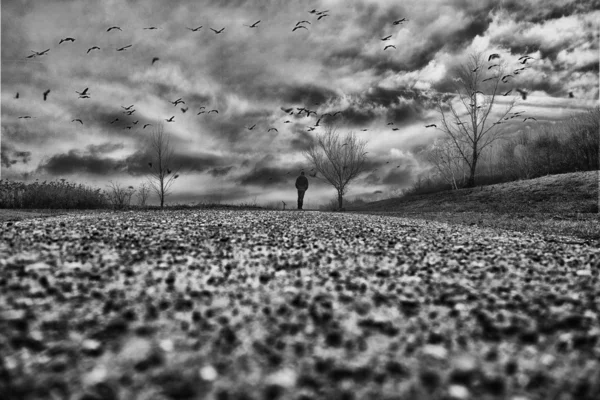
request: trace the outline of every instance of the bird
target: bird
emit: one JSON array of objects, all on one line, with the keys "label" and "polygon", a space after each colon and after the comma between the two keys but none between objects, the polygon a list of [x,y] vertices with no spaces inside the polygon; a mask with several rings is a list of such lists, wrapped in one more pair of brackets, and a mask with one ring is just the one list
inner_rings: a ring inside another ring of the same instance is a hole
[{"label": "bird", "polygon": [[512,89],[509,90],[502,95],[505,96],[506,96],[512,92]]},{"label": "bird", "polygon": [[516,69],[512,72],[514,73],[518,73],[520,71],[527,69],[527,67],[524,67]]},{"label": "bird", "polygon": [[139,120],[138,120],[131,122],[135,125],[137,125],[139,122]]},{"label": "bird", "polygon": [[388,45],[384,47],[384,51],[385,50],[389,48],[393,48],[395,49],[397,48],[393,45]]},{"label": "bird", "polygon": [[518,58],[519,61],[526,58],[528,59],[532,59],[534,58],[528,55],[524,55]]},{"label": "bird", "polygon": [[126,126],[128,127],[124,127],[124,129],[132,129],[132,127],[130,126]]},{"label": "bird", "polygon": [[188,107],[184,108],[181,108],[182,113],[185,113],[188,109]]},{"label": "bird", "polygon": [[501,64],[493,64],[495,65],[488,66],[487,70],[488,68],[488,70],[494,67],[497,67]]},{"label": "bird", "polygon": [[41,52],[37,52],[32,50],[36,55],[41,56],[48,54],[46,53],[51,49],[47,49]]},{"label": "bird", "polygon": [[279,131],[275,128],[269,128],[267,132],[269,132],[273,130],[277,132]]},{"label": "bird", "polygon": [[488,58],[488,62],[494,59],[499,58],[500,58],[500,55],[496,53],[491,54]]},{"label": "bird", "polygon": [[309,133],[310,131],[314,131],[316,129],[313,127],[309,127],[308,129]]},{"label": "bird", "polygon": [[125,107],[121,106],[122,108],[126,110],[130,110],[134,105],[129,105],[131,106]]},{"label": "bird", "polygon": [[402,18],[402,19],[394,21],[393,22],[392,24],[395,25],[397,25],[407,20],[405,19],[407,18]]},{"label": "bird", "polygon": [[174,179],[178,178],[179,176],[177,173],[174,177]]},{"label": "bird", "polygon": [[122,31],[122,29],[121,28],[117,26],[114,26],[109,28],[108,27],[107,32],[111,32],[109,31],[116,29],[120,31]]},{"label": "bird", "polygon": [[167,168],[167,174],[170,174],[171,172],[171,170]]},{"label": "bird", "polygon": [[569,98],[574,98],[574,94],[573,91],[570,91],[568,94]]},{"label": "bird", "polygon": [[299,25],[295,27],[294,27],[292,31],[293,32],[297,30],[298,29],[303,28],[307,30],[309,29],[305,26],[303,25]]},{"label": "bird", "polygon": [[315,9],[312,10],[308,12],[312,14],[317,13],[317,10]]},{"label": "bird", "polygon": [[436,127],[437,129],[437,125],[435,124],[431,124],[424,126],[427,128],[432,127]]},{"label": "bird", "polygon": [[319,122],[321,121],[321,118],[319,118],[316,123],[315,126],[315,127],[319,126]]},{"label": "bird", "polygon": [[143,130],[144,129],[148,126],[152,126],[152,124],[148,124],[150,123],[146,124],[143,126]]},{"label": "bird", "polygon": [[200,115],[207,112],[205,111],[200,111],[196,114],[199,115]]},{"label": "bird", "polygon": [[153,65],[155,62],[160,60],[160,58],[158,57],[154,57],[152,60],[151,64]]},{"label": "bird", "polygon": [[509,78],[513,76],[509,74],[510,75],[505,75],[501,78],[502,82],[506,83],[508,82],[505,80]]},{"label": "bird", "polygon": [[86,88],[81,92],[76,91],[76,94],[77,92],[80,96],[84,96],[88,94],[88,92],[87,94],[89,88]]},{"label": "bird", "polygon": [[491,78],[487,78],[483,80],[481,81],[484,82],[494,79],[494,77],[489,77]]},{"label": "bird", "polygon": [[329,16],[328,14],[323,14],[321,15],[316,19],[319,20],[322,18]]},{"label": "bird", "polygon": [[255,123],[254,125],[251,125],[253,126],[246,128],[249,130],[253,130],[256,125]]},{"label": "bird", "polygon": [[522,121],[524,122],[528,120],[529,119],[531,119],[537,121],[537,119],[533,117],[527,117]]},{"label": "bird", "polygon": [[100,50],[100,47],[96,46],[92,46],[94,47],[89,48],[86,53],[86,54],[90,52],[92,50]]},{"label": "bird", "polygon": [[152,26],[150,27],[142,28],[145,30],[154,30],[161,29],[153,26]]},{"label": "bird", "polygon": [[152,164],[150,161],[148,164],[150,168],[152,168]]},{"label": "bird", "polygon": [[285,109],[287,108],[280,107],[282,111],[287,112],[285,113],[290,113],[291,111],[292,113],[293,107],[289,108]]},{"label": "bird", "polygon": [[119,121],[119,118],[115,118],[114,120],[109,123],[112,124],[115,122]]},{"label": "bird", "polygon": [[327,10],[323,11],[320,11],[315,14],[319,15],[326,14],[326,13],[330,11],[331,10]]},{"label": "bird", "polygon": [[124,113],[130,116],[137,110],[133,109],[135,110],[131,110]]},{"label": "bird", "polygon": [[473,73],[477,71],[479,68],[479,66],[475,68],[472,70]]},{"label": "bird", "polygon": [[224,26],[222,29],[218,30],[216,30],[212,28],[209,28],[214,32],[216,33],[214,34],[219,34],[223,32],[225,28]]},{"label": "bird", "polygon": [[291,121],[287,120],[285,121],[283,122],[285,123],[291,123]]},{"label": "bird", "polygon": [[394,128],[391,130],[396,131],[400,130],[398,129],[400,128]]},{"label": "bird", "polygon": [[118,51],[122,51],[130,47],[132,47],[131,43],[130,45],[127,45],[123,47],[115,49]]},{"label": "bird", "polygon": [[311,113],[316,114],[314,115],[318,114],[315,112],[317,111],[305,110],[307,114],[307,117],[309,117]]},{"label": "bird", "polygon": [[22,119],[31,119],[32,117],[28,115],[26,116],[20,116],[17,118]]},{"label": "bird", "polygon": [[33,53],[35,54],[32,54],[26,57],[27,58],[32,58],[36,57],[37,54]]},{"label": "bird", "polygon": [[365,129],[361,129],[361,131],[368,131],[368,130],[366,127]]},{"label": "bird", "polygon": [[74,42],[75,40],[75,39],[71,37],[66,37],[68,38],[61,39],[59,43],[60,44],[61,44],[66,41]]},{"label": "bird", "polygon": [[192,31],[195,32],[196,32],[202,28],[202,26],[198,26],[197,28],[192,28],[186,27],[187,29]]},{"label": "bird", "polygon": [[524,65],[529,60],[533,58],[526,58],[521,61],[519,62]]},{"label": "bird", "polygon": [[300,21],[296,23],[296,26],[301,25],[299,24],[306,23],[311,24],[311,22],[306,20],[302,20],[304,21]]},{"label": "bird", "polygon": [[77,98],[82,99],[88,99],[91,97],[88,95],[81,95]]},{"label": "bird", "polygon": [[527,99],[527,95],[529,93],[525,90],[521,89],[516,89],[517,92],[521,94],[523,100],[526,100]]},{"label": "bird", "polygon": [[50,90],[49,88],[48,91],[47,89],[44,93],[43,91],[43,98],[45,102],[47,99],[48,94],[49,96]]},{"label": "bird", "polygon": [[388,122],[387,125],[392,125],[395,123],[391,122]]},{"label": "bird", "polygon": [[257,27],[257,25],[262,21],[259,20],[257,21],[251,25],[244,25],[249,27],[251,28],[253,28]]},{"label": "bird", "polygon": [[212,112],[219,113],[218,110],[214,109],[212,110],[211,110],[207,113],[210,114]]},{"label": "bird", "polygon": [[174,116],[170,117],[172,118],[166,119],[164,119],[168,122],[174,122]]},{"label": "bird", "polygon": [[381,38],[381,41],[385,41],[389,40],[392,36],[393,35],[389,35],[383,38]]},{"label": "bird", "polygon": [[19,92],[17,92],[15,96],[15,99],[18,99],[19,97]]}]

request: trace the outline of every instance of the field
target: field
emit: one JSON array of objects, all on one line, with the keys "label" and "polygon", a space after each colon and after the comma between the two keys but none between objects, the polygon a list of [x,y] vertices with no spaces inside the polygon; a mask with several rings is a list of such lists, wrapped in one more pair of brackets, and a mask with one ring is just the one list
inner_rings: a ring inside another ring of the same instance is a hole
[{"label": "field", "polygon": [[590,399],[600,392],[600,325],[597,302],[600,250],[587,244],[550,241],[545,236],[416,219],[340,213],[227,210],[192,210],[184,211],[69,214],[4,222],[0,247],[0,392],[8,399],[515,399]]}]

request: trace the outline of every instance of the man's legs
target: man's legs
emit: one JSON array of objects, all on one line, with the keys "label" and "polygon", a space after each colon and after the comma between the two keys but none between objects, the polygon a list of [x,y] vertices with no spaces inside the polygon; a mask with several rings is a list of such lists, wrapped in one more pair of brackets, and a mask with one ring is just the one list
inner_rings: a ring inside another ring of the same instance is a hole
[{"label": "man's legs", "polygon": [[298,190],[298,209],[302,209],[303,204],[303,200],[305,192],[304,190]]}]

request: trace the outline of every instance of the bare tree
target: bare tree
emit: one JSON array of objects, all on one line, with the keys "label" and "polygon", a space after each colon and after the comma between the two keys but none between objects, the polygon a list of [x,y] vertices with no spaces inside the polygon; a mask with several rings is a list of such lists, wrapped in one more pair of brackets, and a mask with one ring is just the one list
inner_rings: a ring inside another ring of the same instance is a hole
[{"label": "bare tree", "polygon": [[433,165],[437,173],[446,183],[450,184],[453,189],[458,189],[458,182],[460,181],[460,177],[464,172],[464,161],[454,144],[449,138],[437,138],[434,142],[427,150],[425,156],[428,162]]},{"label": "bare tree", "polygon": [[149,196],[150,191],[150,187],[148,184],[144,183],[139,186],[137,197],[138,197],[138,203],[141,207],[145,207],[146,205],[147,200]]},{"label": "bare tree", "polygon": [[120,210],[129,207],[132,195],[134,194],[135,190],[131,185],[126,189],[121,187],[119,183],[115,183],[111,181],[109,186],[109,190],[105,191],[107,197],[110,203],[114,209],[118,209]]},{"label": "bare tree", "polygon": [[150,149],[153,159],[148,165],[151,171],[150,174],[149,183],[160,199],[160,204],[161,210],[164,206],[164,199],[170,192],[170,188],[179,175],[178,173],[181,167],[175,168],[172,166],[173,150],[170,144],[170,137],[165,134],[161,123],[158,123],[150,139]]},{"label": "bare tree", "polygon": [[344,136],[346,137],[341,138],[336,128],[330,125],[325,128],[325,132],[317,136],[316,140],[311,145],[303,154],[314,168],[316,175],[312,176],[324,180],[333,186],[336,190],[339,209],[342,209],[343,201],[343,197],[346,193],[349,185],[358,175],[366,170],[366,154],[365,150],[367,142],[358,139],[352,131]]},{"label": "bare tree", "polygon": [[448,136],[469,168],[468,188],[475,186],[475,176],[478,161],[482,151],[488,146],[509,132],[506,128],[506,119],[514,118],[515,114],[507,117],[511,112],[515,104],[515,97],[512,97],[506,107],[497,119],[491,117],[492,110],[497,101],[499,96],[504,96],[501,92],[501,87],[512,75],[505,75],[503,64],[496,61],[489,62],[485,59],[483,53],[475,53],[470,55],[469,60],[459,66],[456,70],[456,76],[453,80],[456,95],[447,102],[438,99],[437,107],[442,119],[439,129]]}]

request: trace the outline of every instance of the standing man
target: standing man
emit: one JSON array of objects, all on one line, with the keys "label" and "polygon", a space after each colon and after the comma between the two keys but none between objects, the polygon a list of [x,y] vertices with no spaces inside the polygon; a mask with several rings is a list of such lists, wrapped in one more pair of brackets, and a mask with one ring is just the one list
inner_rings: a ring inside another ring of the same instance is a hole
[{"label": "standing man", "polygon": [[308,185],[308,180],[305,175],[304,171],[302,171],[300,175],[297,179],[295,185],[298,191],[298,209],[301,210],[303,205],[303,200],[305,192],[308,188],[309,184]]}]

